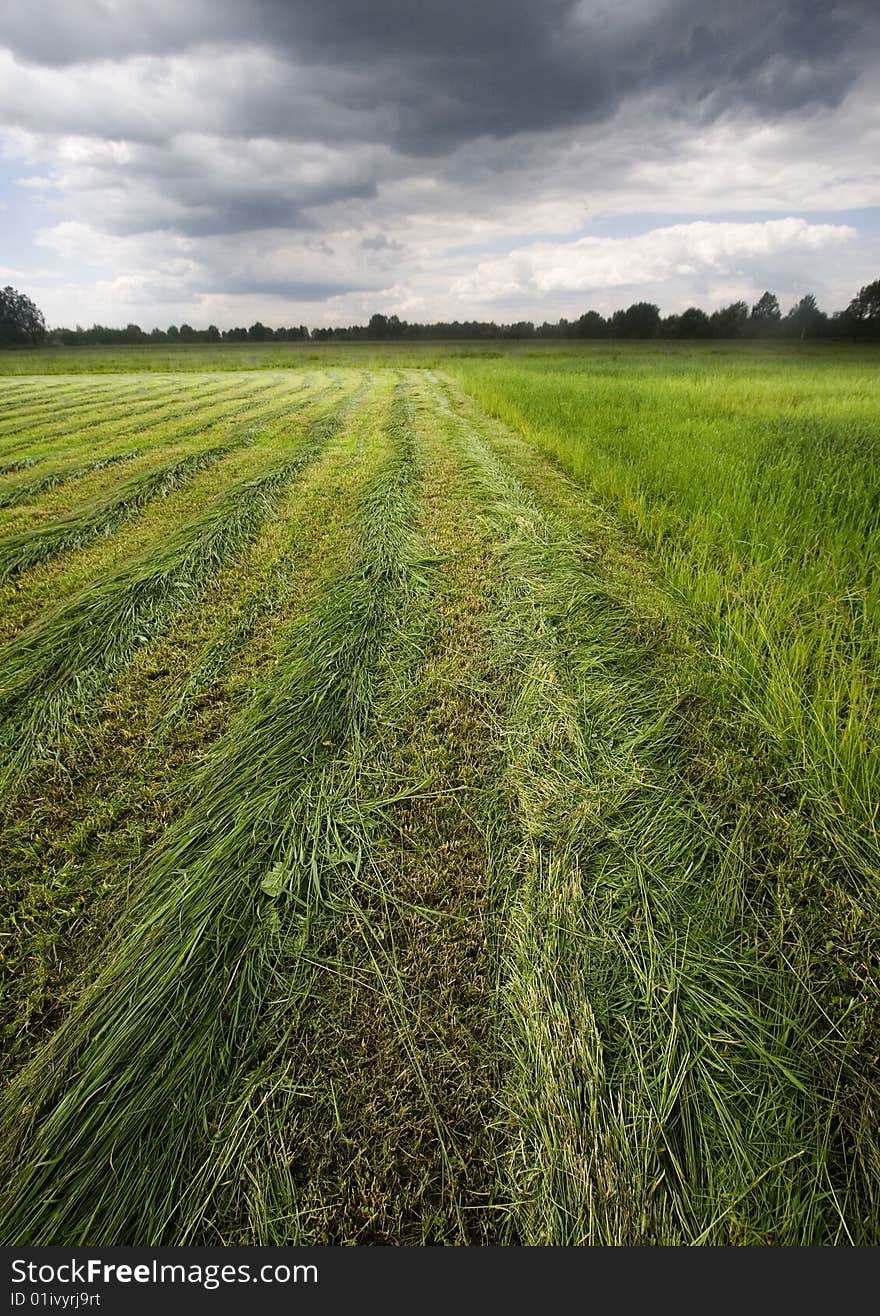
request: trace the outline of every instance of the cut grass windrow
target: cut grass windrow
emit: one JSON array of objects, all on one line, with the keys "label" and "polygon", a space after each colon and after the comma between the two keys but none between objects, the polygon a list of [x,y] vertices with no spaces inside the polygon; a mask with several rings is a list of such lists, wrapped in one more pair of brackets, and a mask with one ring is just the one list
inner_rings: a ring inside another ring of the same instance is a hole
[{"label": "cut grass windrow", "polygon": [[[111,536],[101,536],[75,551],[43,562],[21,577],[0,584],[0,637],[7,641],[37,619],[47,607],[56,606],[91,580],[113,571],[128,558],[146,550],[153,541],[176,533],[181,522],[190,520],[226,482],[258,470],[267,450],[284,443],[284,433],[291,418],[300,415],[305,418],[321,413],[340,393],[332,384],[306,391],[278,386],[249,408],[237,408],[215,421],[210,435],[198,424],[181,432],[164,430],[152,435],[141,457],[133,460],[130,475],[147,473],[156,463],[156,454],[177,458],[200,450],[210,436],[233,447],[222,461],[196,474],[193,480],[160,499],[152,499]],[[69,489],[45,492],[31,507],[0,510],[0,520],[7,518],[7,534],[26,533],[69,513]],[[118,486],[117,466],[83,477],[78,489],[94,502]]]},{"label": "cut grass windrow", "polygon": [[[728,781],[699,762],[714,747],[702,737],[695,693],[681,689],[681,659],[630,609],[578,537],[538,506],[473,425],[447,410],[449,438],[469,465],[472,488],[498,540],[506,581],[494,614],[498,688],[509,692],[503,712],[508,795],[489,798],[486,815],[499,912],[501,1039],[508,1061],[503,1101],[509,1144],[510,1240],[523,1244],[779,1243],[877,1242],[876,1139],[865,1131],[856,1149],[834,1091],[845,1079],[852,1048],[811,990],[811,955],[792,908],[785,854]],[[862,1104],[861,1124],[876,1098],[876,1083]]]},{"label": "cut grass windrow", "polygon": [[[0,508],[14,507],[29,501],[40,494],[66,483],[77,480],[86,475],[98,472],[110,466],[134,459],[142,454],[141,449],[132,449],[99,458],[92,461],[54,470],[0,491]],[[37,464],[40,459],[32,458],[13,464],[14,469],[28,469]]]},{"label": "cut grass windrow", "polygon": [[167,408],[184,409],[197,402],[204,402],[241,387],[241,375],[232,374],[224,376],[194,376],[192,389],[180,390],[179,379],[171,374],[149,379],[135,377],[118,389],[102,394],[87,389],[71,397],[57,396],[46,402],[43,408],[30,414],[20,413],[13,417],[0,437],[0,449],[4,454],[24,443],[48,443],[91,434],[94,430],[119,426],[124,429],[128,423],[146,423],[157,413]]},{"label": "cut grass windrow", "polygon": [[178,390],[168,389],[148,398],[119,399],[114,407],[87,407],[67,409],[61,405],[51,413],[51,423],[37,421],[24,427],[15,435],[15,442],[6,442],[2,449],[3,456],[12,458],[18,453],[41,458],[63,458],[70,450],[80,454],[86,443],[92,451],[107,438],[112,442],[131,433],[161,422],[164,418],[185,413],[193,406],[206,405],[214,398],[221,399],[221,390],[196,389],[183,400]]},{"label": "cut grass windrow", "polygon": [[[276,551],[272,565],[255,574],[254,562],[244,563],[243,592],[239,595],[234,612],[203,651],[193,660],[157,722],[154,732],[159,741],[174,735],[181,722],[186,721],[227,672],[252,645],[267,625],[282,614],[297,586],[301,547],[298,541]],[[341,508],[345,506],[345,494],[369,454],[372,460],[374,417],[376,409],[385,406],[385,389],[370,381],[370,395],[363,405],[349,407],[346,429],[348,444],[356,444],[345,472],[338,470],[335,476]],[[302,510],[300,491],[298,487],[287,496],[288,506],[280,505],[278,515],[279,525],[271,532],[274,539],[284,542],[290,534],[283,523],[298,519]],[[326,507],[324,513],[325,535],[340,513],[339,508]],[[317,393],[312,396],[312,401],[324,395]],[[333,461],[341,461],[337,453]]]},{"label": "cut grass windrow", "polygon": [[196,387],[182,393],[179,387],[162,390],[147,403],[133,408],[131,403],[101,412],[92,418],[71,420],[68,415],[55,427],[32,427],[25,437],[3,448],[4,454],[22,453],[42,458],[62,459],[70,453],[80,455],[84,442],[97,454],[102,446],[109,446],[111,451],[124,440],[173,430],[181,434],[192,433],[194,420],[200,431],[260,402],[277,389],[277,379],[270,377],[259,390],[247,386],[238,375],[219,384],[215,381],[200,381]]},{"label": "cut grass windrow", "polygon": [[[222,734],[234,712],[250,699],[254,684],[271,669],[291,621],[305,610],[346,558],[346,527],[362,488],[384,459],[383,445],[376,442],[394,381],[380,380],[341,431],[282,497],[274,514],[242,557],[227,565],[197,600],[115,675],[97,700],[87,736],[74,737],[61,748],[62,772],[51,764],[33,776],[24,792],[0,801],[0,928],[0,1070],[10,1079],[68,1013],[108,931],[124,908],[143,858],[187,804],[181,778]],[[162,714],[177,703],[182,683],[191,689],[179,716],[171,721]],[[236,623],[243,609],[254,627],[245,637]],[[196,670],[203,677],[195,691],[187,679]],[[230,630],[235,631],[235,645],[223,643]]]},{"label": "cut grass windrow", "polygon": [[98,391],[88,386],[65,392],[59,392],[50,397],[42,397],[33,405],[15,409],[11,408],[3,390],[0,397],[6,404],[4,422],[0,423],[0,445],[4,444],[6,440],[27,432],[34,428],[41,429],[45,421],[56,421],[60,413],[65,417],[64,424],[68,423],[67,417],[75,417],[74,424],[78,423],[78,414],[82,411],[90,411],[107,406],[115,412],[125,403],[130,411],[132,404],[154,392],[140,380],[136,380],[119,389]]},{"label": "cut grass windrow", "polygon": [[[285,1241],[307,1244],[461,1245],[496,1241],[502,1216],[493,1142],[495,1125],[495,1005],[484,844],[475,804],[487,788],[495,765],[486,751],[494,729],[483,683],[488,660],[485,614],[491,594],[492,558],[485,529],[461,489],[462,473],[417,377],[411,376],[412,420],[421,474],[415,529],[430,551],[433,567],[404,651],[393,655],[393,678],[378,695],[374,717],[382,732],[358,764],[356,784],[342,797],[336,820],[353,817],[352,800],[387,800],[372,827],[367,861],[335,869],[332,898],[311,918],[304,973],[312,972],[296,1042],[248,1093],[249,1124],[270,1138],[291,1091],[296,1094],[289,1136],[300,1166],[296,1195],[284,1193],[276,1154],[276,1173],[255,1178],[249,1193],[263,1205],[274,1202],[262,1241]],[[359,834],[353,822],[345,838]]]},{"label": "cut grass windrow", "polygon": [[[198,473],[231,451],[233,445],[226,444],[190,454],[120,483],[113,495],[73,513],[61,521],[0,540],[0,582],[55,556],[81,548],[97,537],[110,534],[154,498],[163,497],[189,481]],[[92,465],[92,470],[104,469],[114,458]]]},{"label": "cut grass windrow", "polygon": [[281,491],[315,458],[325,442],[343,423],[344,410],[314,420],[294,448],[296,455],[280,462],[269,458],[270,470],[232,486],[201,515],[183,527],[166,542],[82,590],[0,649],[0,748],[3,752],[0,780],[7,789],[14,787],[41,756],[49,753],[70,721],[86,713],[95,695],[110,674],[159,631],[169,618],[193,601],[227,561],[241,553],[266,518],[272,514]]},{"label": "cut grass windrow", "polygon": [[[87,480],[115,464],[161,454],[214,432],[221,437],[228,435],[230,443],[238,442],[241,436],[253,435],[261,427],[325,396],[330,390],[289,389],[274,382],[270,387],[251,391],[227,388],[204,397],[192,395],[171,414],[146,420],[142,416],[131,427],[113,426],[105,441],[92,440],[93,461],[54,466],[34,479],[11,484],[0,491],[0,509],[14,508],[40,498],[39,504],[26,512],[31,522],[51,517],[59,505],[66,508],[67,495],[54,505],[41,496],[65,485]],[[135,433],[140,441],[137,448],[128,447],[125,441]],[[90,489],[92,493],[102,492],[106,482]],[[54,452],[51,456],[64,458],[67,452]]]},{"label": "cut grass windrow", "polygon": [[0,475],[7,475],[16,473],[30,469],[39,463],[42,458],[34,457],[26,457],[0,464]]},{"label": "cut grass windrow", "polygon": [[[265,1111],[296,1102],[280,1062],[278,1020],[295,1007],[311,917],[332,894],[335,871],[365,861],[353,848],[363,831],[356,795],[340,814],[339,787],[350,784],[344,765],[368,742],[384,656],[399,645],[400,623],[418,592],[420,576],[411,528],[415,466],[404,401],[397,400],[387,428],[396,450],[361,498],[355,526],[354,561],[292,633],[290,645],[256,698],[241,711],[191,783],[191,805],[155,854],[131,913],[95,983],[65,1025],[4,1095],[3,1156],[9,1176],[1,1207],[4,1237],[18,1243],[47,1239],[179,1242],[223,1225],[263,1237],[279,1228],[288,1233],[296,1205],[286,1119],[266,1139],[258,1137]],[[274,1162],[249,1160],[254,1145]],[[285,1217],[277,1219],[279,1188]]]}]

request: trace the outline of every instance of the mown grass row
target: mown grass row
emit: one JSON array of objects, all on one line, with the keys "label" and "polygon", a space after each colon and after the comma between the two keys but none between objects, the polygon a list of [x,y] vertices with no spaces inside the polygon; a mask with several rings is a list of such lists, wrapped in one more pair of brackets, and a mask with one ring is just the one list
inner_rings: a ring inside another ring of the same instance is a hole
[{"label": "mown grass row", "polygon": [[[273,451],[283,450],[289,423],[294,420],[294,443],[304,420],[323,414],[339,395],[339,387],[329,384],[304,391],[294,387],[288,394],[282,383],[262,400],[207,423],[207,432],[197,425],[181,433],[161,430],[150,437],[156,448],[147,448],[142,457],[131,459],[130,474],[146,473],[155,468],[159,452],[170,458],[196,452],[210,439],[234,445],[225,457],[161,499],[152,499],[108,537],[100,536],[89,544],[33,567],[28,573],[0,586],[0,635],[8,640],[39,617],[43,611],[75,593],[97,576],[114,572],[128,557],[147,551],[154,542],[176,534],[182,521],[190,521],[230,482],[258,472]],[[32,505],[0,512],[6,532],[28,532],[69,515],[71,487],[44,492]],[[84,512],[102,501],[118,484],[118,466],[83,477],[76,487]]]},{"label": "mown grass row", "polygon": [[98,439],[108,430],[112,438],[135,429],[168,412],[174,413],[234,391],[235,385],[227,378],[219,388],[202,379],[185,399],[169,382],[149,392],[142,388],[128,394],[124,389],[99,403],[88,401],[68,405],[63,398],[56,400],[48,411],[30,416],[3,437],[2,452],[5,457],[17,454],[52,455],[63,452],[67,447]]},{"label": "mown grass row", "polygon": [[[43,1238],[174,1241],[209,1236],[212,1228],[246,1229],[254,1240],[290,1232],[296,1185],[286,1130],[275,1103],[295,1101],[284,1066],[285,1034],[277,1030],[303,990],[303,953],[312,914],[332,897],[335,871],[363,860],[350,849],[349,818],[358,829],[357,799],[348,795],[348,817],[337,808],[346,766],[368,735],[384,654],[398,643],[397,627],[418,583],[412,543],[413,452],[400,400],[391,413],[388,430],[395,451],[362,496],[355,528],[354,561],[297,629],[257,698],[240,713],[192,783],[190,807],[154,856],[124,930],[110,948],[101,974],[60,1032],[5,1094],[3,1159],[13,1177],[1,1203],[5,1237],[19,1241]],[[283,1187],[284,1222],[275,1217],[277,1188]],[[175,1022],[168,1030],[155,1029],[158,1017]]]},{"label": "mown grass row", "polygon": [[251,388],[239,377],[225,378],[221,386],[205,381],[191,391],[169,390],[147,405],[118,404],[89,419],[71,421],[67,410],[63,411],[64,419],[55,426],[29,425],[25,435],[5,447],[4,455],[22,454],[47,459],[61,460],[71,455],[79,457],[86,443],[94,453],[105,447],[112,451],[136,435],[139,440],[145,434],[161,434],[163,427],[175,428],[182,432],[193,432],[193,424],[202,428],[233,413],[238,402],[239,410],[253,406],[278,388],[278,377],[270,377],[262,389]]},{"label": "mown grass row", "polygon": [[61,521],[0,540],[0,580],[5,580],[50,558],[81,548],[97,537],[110,534],[154,498],[162,497],[191,480],[196,474],[227,454],[233,445],[226,444],[191,453],[119,483],[112,495],[69,515]]},{"label": "mown grass row", "polygon": [[0,392],[4,405],[3,419],[0,423],[0,440],[4,441],[33,430],[67,433],[93,422],[101,425],[114,418],[120,419],[176,401],[183,405],[187,399],[241,385],[241,376],[231,372],[224,375],[211,374],[192,377],[193,387],[181,392],[178,376],[172,373],[156,376],[130,375],[109,381],[94,379],[78,382],[77,387],[64,389],[53,388],[50,377],[35,381],[30,400],[24,404],[18,403],[8,381],[4,381]]},{"label": "mown grass row", "polygon": [[[0,490],[0,508],[14,507],[31,501],[41,494],[64,484],[78,480],[87,475],[99,472],[111,466],[134,459],[142,455],[142,449],[130,449],[90,461],[52,470],[28,480]],[[43,459],[27,458],[11,464],[6,471],[19,471],[30,469]]]},{"label": "mown grass row", "polygon": [[[140,468],[146,472],[163,454],[169,458],[195,450],[201,441],[211,438],[233,442],[256,435],[259,428],[327,394],[318,390],[288,389],[274,381],[271,388],[252,392],[240,389],[217,391],[200,403],[191,398],[185,407],[152,422],[145,421],[128,432],[124,426],[112,426],[105,440],[91,443],[92,461],[54,462],[32,480],[10,482],[0,492],[0,521],[8,534],[23,533],[40,524],[70,515],[70,494],[90,499],[112,492],[120,474],[111,468],[127,461],[133,464],[133,476]],[[83,443],[77,438],[70,454],[81,459]],[[63,461],[69,454],[65,451],[52,454]],[[138,447],[129,446],[132,435],[137,434]]]},{"label": "mown grass row", "polygon": [[873,881],[880,862],[880,747],[877,693],[880,623],[880,423],[876,407],[876,365],[864,355],[789,361],[708,362],[697,353],[669,358],[620,352],[615,360],[554,362],[455,363],[455,371],[480,405],[514,427],[600,497],[657,562],[669,591],[691,615],[691,628],[718,662],[731,704],[746,712],[773,748],[793,790],[805,794],[824,827],[825,841],[860,883]]},{"label": "mown grass row", "polygon": [[35,457],[25,457],[0,463],[0,475],[7,475],[17,473],[29,469],[38,464],[41,458]]},{"label": "mown grass row", "polygon": [[700,672],[632,602],[584,548],[582,532],[537,503],[473,424],[448,410],[448,434],[469,467],[471,488],[501,547],[504,583],[492,620],[501,688],[509,692],[503,714],[512,814],[490,797],[487,814],[498,906],[502,1046],[507,1050],[506,1105],[511,1241],[530,1244],[769,1243],[793,1245],[876,1241],[878,1140],[871,1126],[878,1086],[864,1071],[864,1038],[832,1013],[819,985],[825,948],[799,910],[800,854],[767,820],[780,801],[750,810],[743,797],[767,784],[750,771],[748,742],[737,746],[735,726],[718,727],[701,709]]},{"label": "mown grass row", "polygon": [[0,894],[0,924],[10,934],[0,939],[0,1066],[9,1079],[44,1036],[64,1018],[107,930],[123,910],[142,857],[187,803],[179,779],[222,733],[234,711],[249,700],[254,683],[270,671],[290,619],[308,605],[346,550],[344,528],[360,488],[382,458],[382,448],[372,440],[387,405],[391,381],[378,381],[317,459],[282,495],[274,512],[242,558],[228,564],[192,605],[118,671],[98,697],[88,718],[88,734],[69,737],[58,748],[59,762],[35,773],[23,792],[0,803],[0,866],[5,874]]},{"label": "mown grass row", "polygon": [[66,417],[75,417],[73,423],[77,422],[81,411],[88,412],[107,404],[116,409],[123,402],[130,404],[156,392],[141,378],[134,377],[129,383],[113,388],[96,389],[93,381],[75,388],[62,390],[39,387],[34,390],[35,396],[19,405],[6,385],[3,390],[4,409],[0,429],[0,441],[19,434],[41,424],[45,419],[56,420],[60,410]]},{"label": "mown grass row", "polygon": [[245,423],[232,428],[225,443],[175,456],[175,460],[162,465],[151,465],[142,473],[111,484],[109,492],[90,501],[46,525],[41,523],[52,508],[44,503],[32,513],[38,524],[0,539],[0,581],[49,558],[81,547],[97,536],[108,535],[155,497],[164,497],[206,467],[243,443],[253,443],[260,429],[318,399],[321,393],[273,388],[224,398],[218,411],[213,407],[204,407],[191,399],[187,409],[188,421],[182,429],[164,422],[158,432],[146,425],[143,432],[144,448],[107,454],[88,463],[58,468],[0,493],[0,509],[19,505],[63,485],[105,472],[110,467],[143,457],[149,462],[153,454],[203,436],[215,427],[228,430],[232,422],[244,411],[249,418]]},{"label": "mown grass row", "polygon": [[[233,1163],[247,1145],[262,1149],[247,1192],[262,1241],[344,1245],[477,1244],[498,1239],[500,1187],[494,1150],[494,1004],[487,932],[488,912],[484,855],[474,798],[491,779],[491,719],[486,717],[482,600],[491,553],[461,489],[461,473],[417,378],[408,375],[413,439],[421,472],[414,519],[423,582],[383,659],[373,693],[372,724],[356,756],[324,783],[335,861],[321,899],[309,909],[307,938],[278,977],[296,1008],[278,1015],[275,1042],[234,1113],[230,1170],[245,1191]],[[214,1198],[217,1237],[237,1237],[221,1224],[225,1205]]]},{"label": "mown grass row", "polygon": [[70,721],[85,712],[108,676],[163,627],[168,619],[195,599],[227,561],[239,555],[274,508],[282,490],[316,457],[324,443],[344,423],[342,410],[311,422],[302,438],[294,442],[292,456],[263,460],[269,469],[234,484],[195,519],[180,527],[167,541],[89,585],[0,648],[0,749],[3,755],[0,779],[8,790],[18,783],[41,756],[49,754]]}]

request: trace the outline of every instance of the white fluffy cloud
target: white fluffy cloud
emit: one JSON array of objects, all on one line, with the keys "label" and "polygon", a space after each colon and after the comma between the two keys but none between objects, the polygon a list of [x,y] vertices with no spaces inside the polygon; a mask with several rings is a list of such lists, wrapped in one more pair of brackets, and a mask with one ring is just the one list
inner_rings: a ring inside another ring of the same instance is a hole
[{"label": "white fluffy cloud", "polygon": [[688,282],[703,288],[740,282],[751,288],[772,278],[786,280],[826,253],[853,246],[859,236],[850,225],[808,224],[804,219],[792,218],[748,223],[703,221],[658,228],[634,237],[585,237],[575,241],[534,243],[497,258],[481,261],[472,273],[455,281],[451,292],[460,299],[487,302],[526,298],[540,299],[549,294],[593,294],[607,290],[643,289],[646,295],[674,282]]}]

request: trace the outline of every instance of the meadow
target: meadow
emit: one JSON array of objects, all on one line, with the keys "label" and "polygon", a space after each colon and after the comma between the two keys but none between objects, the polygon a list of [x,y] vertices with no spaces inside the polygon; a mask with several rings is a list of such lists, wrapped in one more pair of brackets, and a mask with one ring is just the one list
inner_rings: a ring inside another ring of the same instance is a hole
[{"label": "meadow", "polygon": [[880,982],[878,948],[880,353],[836,344],[286,344],[0,353],[0,1049],[0,1240],[7,1244],[863,1245],[880,1243]]}]

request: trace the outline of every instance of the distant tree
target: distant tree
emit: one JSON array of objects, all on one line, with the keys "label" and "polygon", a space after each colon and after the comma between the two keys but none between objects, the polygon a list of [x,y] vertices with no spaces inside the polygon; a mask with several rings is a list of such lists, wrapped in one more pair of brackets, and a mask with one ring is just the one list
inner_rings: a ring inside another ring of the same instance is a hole
[{"label": "distant tree", "polygon": [[46,327],[43,315],[30,298],[10,286],[0,289],[0,347],[36,345],[44,341],[46,334]]},{"label": "distant tree", "polygon": [[861,322],[868,321],[880,322],[880,278],[871,283],[862,287],[857,295],[848,305],[846,314],[853,319]]},{"label": "distant tree", "polygon": [[602,338],[607,336],[608,330],[608,324],[602,315],[594,310],[590,310],[579,316],[573,327],[575,337],[582,338]]},{"label": "distant tree", "polygon": [[197,335],[195,329],[186,322],[180,326],[178,333],[179,340],[182,342],[187,342],[191,343],[197,340]]},{"label": "distant tree", "polygon": [[778,299],[772,292],[765,291],[756,303],[752,306],[750,317],[753,326],[759,330],[773,329],[781,321],[781,311]]},{"label": "distant tree", "polygon": [[710,324],[708,314],[698,307],[689,307],[678,317],[678,336],[684,338],[705,338],[710,336]]},{"label": "distant tree", "polygon": [[505,330],[505,336],[512,339],[519,340],[535,337],[535,327],[533,322],[529,321],[520,321],[507,326]]},{"label": "distant tree", "polygon": [[180,336],[179,330],[177,326],[172,324],[168,328],[166,332],[166,337],[168,341],[178,341]]},{"label": "distant tree", "polygon": [[652,338],[656,336],[660,325],[660,308],[651,303],[639,302],[632,305],[625,310],[619,310],[614,313],[610,322],[610,332],[612,337],[635,338]]},{"label": "distant tree", "polygon": [[820,331],[824,326],[827,318],[819,308],[815,296],[811,294],[807,294],[795,305],[791,309],[786,317],[785,324],[786,330],[798,336],[801,340]]},{"label": "distant tree", "polygon": [[252,341],[264,341],[271,340],[274,336],[274,331],[270,328],[258,321],[248,328],[247,335],[248,339]]},{"label": "distant tree", "polygon": [[710,329],[713,337],[720,338],[732,338],[740,336],[745,332],[749,316],[749,309],[747,303],[743,301],[737,301],[715,311],[710,317]]}]

